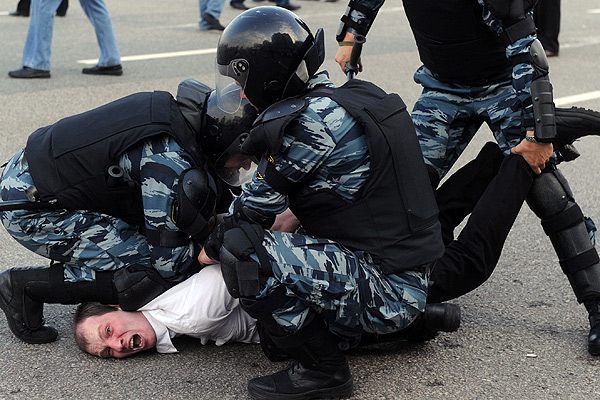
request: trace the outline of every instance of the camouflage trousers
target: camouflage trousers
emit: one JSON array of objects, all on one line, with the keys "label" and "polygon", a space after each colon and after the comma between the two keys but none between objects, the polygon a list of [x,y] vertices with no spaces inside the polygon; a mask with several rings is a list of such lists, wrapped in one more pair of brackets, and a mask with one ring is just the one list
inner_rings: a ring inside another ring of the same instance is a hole
[{"label": "camouflage trousers", "polygon": [[[289,332],[294,333],[307,323],[313,316],[315,311],[325,320],[330,330],[338,335],[349,339],[354,338],[364,332],[384,334],[397,331],[407,326],[424,310],[429,276],[429,269],[411,270],[385,276],[373,262],[369,254],[362,252],[353,252],[333,241],[299,234],[266,231],[263,243],[269,257],[274,276],[268,279],[266,286],[256,298],[264,298],[280,285],[284,286],[289,299],[285,305],[272,312],[275,321]],[[254,253],[253,260],[259,261]]]},{"label": "camouflage trousers", "polygon": [[[117,270],[131,264],[146,265],[150,268],[150,253],[146,239],[133,227],[117,218],[100,213],[88,211],[58,210],[21,210],[0,212],[0,219],[10,235],[18,242],[35,253],[53,260],[65,263],[65,280],[73,282],[95,280],[95,271]],[[24,190],[34,184],[24,159],[22,150],[10,160],[5,168],[0,184],[0,193],[3,201],[14,200],[27,200]]]},{"label": "camouflage trousers", "polygon": [[441,178],[449,171],[484,122],[488,124],[501,150],[508,156],[511,148],[517,145],[522,139],[522,120],[521,111],[512,109],[517,99],[510,80],[490,85],[474,87],[445,83],[437,80],[426,67],[421,66],[414,75],[415,81],[423,86],[422,94],[415,104],[411,115],[426,163],[434,167]]}]

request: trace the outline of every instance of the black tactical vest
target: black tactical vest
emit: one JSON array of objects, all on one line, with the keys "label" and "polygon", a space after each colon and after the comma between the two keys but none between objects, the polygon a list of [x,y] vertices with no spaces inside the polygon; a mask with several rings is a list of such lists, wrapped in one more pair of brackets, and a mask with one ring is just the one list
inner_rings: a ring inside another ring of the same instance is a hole
[{"label": "black tactical vest", "polygon": [[[437,206],[411,119],[401,98],[396,94],[388,94],[373,84],[355,79],[336,89],[315,89],[308,96],[327,96],[347,110],[365,130],[370,156],[370,170],[368,178],[360,189],[354,202],[348,203],[331,190],[320,190],[303,196],[291,187],[286,190],[290,200],[290,207],[308,234],[337,241],[352,249],[369,252],[384,273],[389,274],[413,268],[436,261],[444,252]],[[280,187],[281,176],[267,168],[262,170],[264,179],[274,188]],[[253,129],[250,136],[264,134],[273,135],[277,133],[269,125],[269,120]],[[285,125],[275,119],[272,123],[284,129]],[[273,109],[264,113],[274,113]]]},{"label": "black tactical vest", "polygon": [[109,167],[117,165],[120,157],[123,153],[141,141],[152,136],[166,134],[172,136],[195,160],[187,160],[196,165],[204,165],[201,153],[197,147],[194,131],[188,126],[176,102],[169,92],[156,91],[133,94],[84,113],[62,119],[54,124],[37,130],[29,136],[25,150],[31,175],[42,200],[57,199],[59,207],[72,210],[82,209],[100,212],[122,219],[131,224],[143,226],[143,211],[140,186],[109,177]]},{"label": "black tactical vest", "polygon": [[511,63],[506,57],[506,46],[502,41],[484,22],[482,16],[482,8],[476,0],[403,0],[404,8],[416,41],[421,61],[440,81],[471,85],[485,85],[510,78],[511,70]]}]

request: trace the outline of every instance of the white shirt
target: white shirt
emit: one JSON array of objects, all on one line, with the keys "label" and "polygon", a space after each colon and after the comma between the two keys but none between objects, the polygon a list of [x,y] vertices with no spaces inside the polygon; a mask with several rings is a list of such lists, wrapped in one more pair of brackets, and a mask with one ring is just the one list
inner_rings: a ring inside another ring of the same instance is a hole
[{"label": "white shirt", "polygon": [[238,300],[232,297],[225,286],[219,265],[208,265],[196,274],[162,294],[139,309],[149,321],[157,336],[156,348],[159,353],[172,353],[177,351],[170,339],[179,335],[185,335],[200,338],[203,345],[212,340],[219,346],[228,341],[233,341],[247,343],[259,343],[259,338],[256,326],[256,321],[247,314],[241,307]]}]

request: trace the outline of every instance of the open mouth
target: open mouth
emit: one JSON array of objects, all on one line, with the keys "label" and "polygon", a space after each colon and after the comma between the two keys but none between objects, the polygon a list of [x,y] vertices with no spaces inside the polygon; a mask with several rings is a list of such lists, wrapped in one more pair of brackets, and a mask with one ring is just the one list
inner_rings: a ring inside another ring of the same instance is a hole
[{"label": "open mouth", "polygon": [[141,336],[137,334],[134,334],[131,338],[129,342],[129,346],[130,350],[137,350],[143,347],[143,340]]}]

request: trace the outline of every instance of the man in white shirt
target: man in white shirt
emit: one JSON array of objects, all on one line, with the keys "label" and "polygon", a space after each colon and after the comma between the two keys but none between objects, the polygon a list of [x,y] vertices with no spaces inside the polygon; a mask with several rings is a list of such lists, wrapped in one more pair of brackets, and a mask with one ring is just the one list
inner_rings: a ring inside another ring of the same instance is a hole
[{"label": "man in white shirt", "polygon": [[259,343],[259,337],[255,320],[248,315],[240,306],[238,301],[229,294],[223,280],[219,265],[209,265],[196,274],[157,297],[135,312],[122,311],[117,307],[103,305],[96,303],[84,303],[78,307],[74,321],[76,341],[81,349],[91,354],[104,358],[108,357],[123,358],[155,347],[159,353],[172,353],[177,351],[171,341],[174,336],[183,335],[199,338],[203,345],[212,340],[219,346],[229,341],[248,343]]}]

